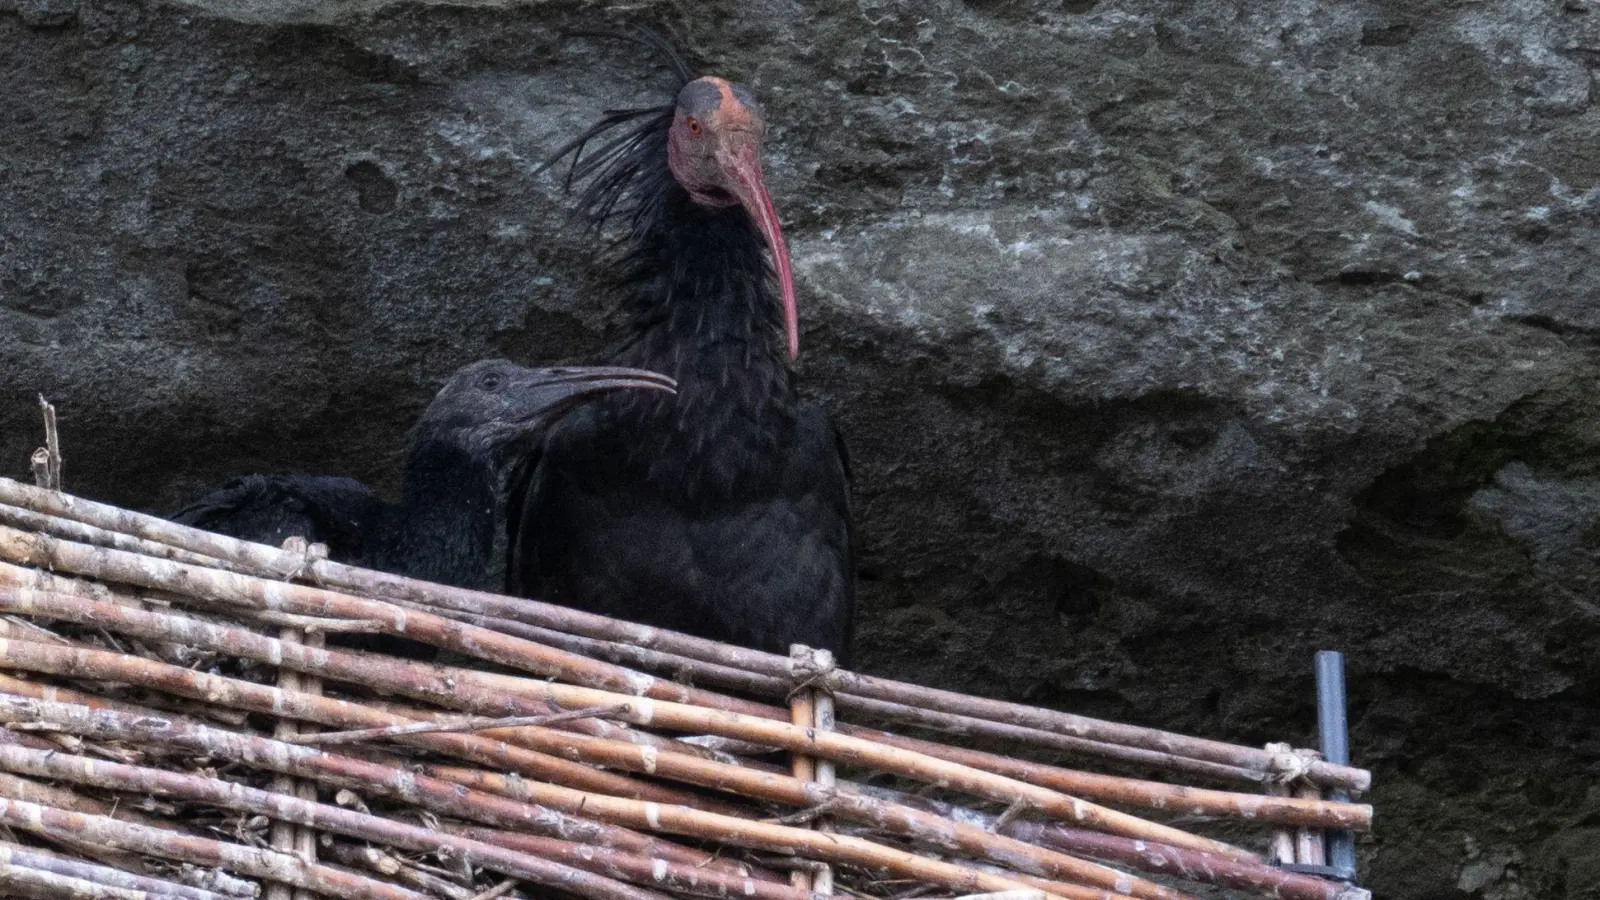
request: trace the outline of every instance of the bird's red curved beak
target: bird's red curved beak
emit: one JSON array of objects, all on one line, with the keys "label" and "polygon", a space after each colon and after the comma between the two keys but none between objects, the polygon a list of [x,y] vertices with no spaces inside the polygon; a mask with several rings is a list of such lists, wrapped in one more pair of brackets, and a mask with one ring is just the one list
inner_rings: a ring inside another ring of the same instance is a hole
[{"label": "bird's red curved beak", "polygon": [[730,177],[732,192],[763,233],[772,255],[780,286],[789,357],[795,359],[799,351],[797,306],[789,256],[776,212],[764,183],[757,142],[741,142],[718,155],[722,168]]}]

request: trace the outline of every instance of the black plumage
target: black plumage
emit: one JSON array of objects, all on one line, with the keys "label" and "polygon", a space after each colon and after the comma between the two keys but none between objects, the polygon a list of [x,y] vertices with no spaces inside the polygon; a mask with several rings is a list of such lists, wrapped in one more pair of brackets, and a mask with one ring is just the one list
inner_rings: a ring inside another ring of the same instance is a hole
[{"label": "black plumage", "polygon": [[[615,219],[627,228],[618,246],[625,336],[607,362],[669,373],[679,384],[676,396],[632,394],[602,398],[554,427],[525,467],[524,488],[513,492],[510,587],[521,595],[780,653],[797,641],[848,658],[854,610],[849,472],[842,440],[826,413],[799,397],[780,337],[787,326],[789,356],[798,350],[788,253],[761,179],[759,149],[765,123],[747,90],[715,78],[694,79],[676,62],[681,82],[674,104],[611,113],[556,155],[574,157],[568,183],[587,181],[580,206],[597,229]],[[772,251],[778,291],[765,254]]]},{"label": "black plumage", "polygon": [[245,476],[233,480],[175,514],[174,521],[255,542],[279,545],[292,535],[326,545],[331,559],[443,584],[475,588],[499,587],[493,564],[494,544],[503,519],[505,470],[557,419],[596,397],[625,388],[651,388],[670,395],[671,380],[649,372],[609,368],[528,369],[499,359],[470,364],[454,374],[431,402],[413,429],[404,463],[401,498],[388,504],[355,479],[298,474]]}]

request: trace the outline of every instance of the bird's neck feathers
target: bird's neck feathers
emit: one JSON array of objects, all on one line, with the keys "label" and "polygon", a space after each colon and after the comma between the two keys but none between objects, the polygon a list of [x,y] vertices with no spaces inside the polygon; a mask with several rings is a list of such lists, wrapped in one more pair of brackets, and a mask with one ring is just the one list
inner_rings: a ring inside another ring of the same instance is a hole
[{"label": "bird's neck feathers", "polygon": [[741,206],[710,209],[693,202],[663,163],[640,187],[651,195],[634,219],[623,300],[629,335],[617,361],[662,372],[680,380],[680,395],[686,386],[709,381],[723,392],[739,381],[748,397],[724,397],[724,401],[763,403],[790,398],[793,382],[783,348],[781,307],[773,286],[764,238]]},{"label": "bird's neck feathers", "polygon": [[387,511],[392,518],[384,532],[390,538],[381,550],[386,562],[412,577],[440,583],[473,588],[489,586],[494,580],[489,572],[498,518],[498,496],[493,467],[448,440],[418,435],[407,458],[400,502]]}]

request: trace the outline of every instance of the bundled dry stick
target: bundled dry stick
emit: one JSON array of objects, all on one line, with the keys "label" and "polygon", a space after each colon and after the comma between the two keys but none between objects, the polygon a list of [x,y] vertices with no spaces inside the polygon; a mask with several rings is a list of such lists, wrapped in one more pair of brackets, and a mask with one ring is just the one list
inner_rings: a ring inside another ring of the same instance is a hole
[{"label": "bundled dry stick", "polygon": [[[159,613],[144,613],[134,610],[111,609],[103,606],[101,612],[112,617],[148,617]],[[369,677],[381,673],[381,669],[388,665],[394,665],[394,663],[384,663],[378,666],[371,665],[371,661],[366,661],[359,673]],[[662,761],[666,761],[666,765],[679,764],[691,764],[691,759],[674,759],[658,756],[655,763],[661,765]],[[641,749],[634,746],[624,746],[624,748],[612,748],[616,749],[625,749],[636,756]],[[58,615],[65,610],[51,608],[53,615]],[[815,803],[817,798],[801,798]],[[614,762],[614,758],[607,761]]]},{"label": "bundled dry stick", "polygon": [[473,860],[486,867],[591,900],[666,900],[665,896],[571,867],[474,840],[459,838],[369,815],[206,777],[0,745],[0,767],[32,775],[177,798],[255,814],[419,852],[440,853]]},{"label": "bundled dry stick", "polygon": [[[542,643],[500,635],[438,616],[440,608],[413,614],[389,604],[311,587],[265,583],[263,578],[217,571],[221,566],[265,572],[251,563],[209,561],[183,544],[150,546],[143,536],[95,534],[93,525],[48,519],[58,538],[35,538],[0,527],[0,554],[34,566],[52,565],[84,575],[197,598],[228,601],[235,614],[249,618],[278,617],[285,626],[329,620],[369,623],[360,627],[379,628],[541,675],[572,681],[575,685],[545,684],[528,679],[455,669],[438,670],[385,659],[345,654],[316,654],[224,625],[209,637],[250,644],[258,660],[278,662],[269,655],[276,652],[285,666],[310,679],[328,677],[371,686],[467,712],[498,716],[538,716],[546,708],[570,707],[586,700],[628,710],[625,722],[693,734],[713,734],[731,740],[881,768],[885,761],[905,768],[889,770],[932,783],[950,783],[967,793],[993,800],[1008,795],[1013,808],[1033,807],[1040,798],[1059,798],[1050,816],[1083,823],[1086,810],[1093,826],[1136,836],[1125,838],[1048,823],[1013,823],[995,830],[1015,835],[1027,834],[1045,849],[995,834],[988,837],[1029,848],[1021,855],[1036,872],[1055,874],[1063,861],[1078,862],[1058,851],[1077,852],[1169,873],[1161,864],[1181,853],[1181,869],[1198,874],[1198,880],[1247,886],[1290,900],[1327,900],[1359,897],[1362,892],[1330,894],[1302,891],[1304,885],[1272,882],[1260,874],[1265,868],[1240,850],[1176,830],[1172,845],[1150,846],[1150,830],[1161,826],[1073,799],[1086,797],[1210,815],[1214,806],[1241,818],[1308,826],[1334,824],[1362,829],[1370,822],[1370,807],[1292,798],[1261,798],[1221,791],[1206,791],[1046,766],[845,725],[840,735],[806,735],[807,728],[784,723],[789,711],[670,683],[568,651],[639,663],[640,654],[657,654],[652,664],[674,665],[699,680],[694,667],[719,667],[747,652],[708,643],[711,659],[672,658],[667,649],[686,650],[693,646],[674,643],[685,636],[662,633],[662,649],[608,647],[604,639],[545,630],[551,637]],[[497,752],[485,746],[430,748],[489,765],[532,748],[551,749],[570,760],[674,779],[746,796],[763,797],[792,805],[845,803],[839,817],[879,830],[886,815],[912,836],[925,824],[948,828],[957,822],[926,812],[928,823],[914,822],[906,814],[920,811],[863,794],[848,782],[829,792],[805,781],[773,775],[760,764],[730,758],[632,728],[591,720],[567,725],[582,732],[566,735],[528,727],[483,733],[484,744],[506,741]],[[1063,751],[1095,743],[1107,733],[1090,737],[1037,727],[1045,721],[1028,718],[1044,711],[1015,706],[1013,718],[979,719],[965,713],[910,707],[896,701],[844,694],[839,705],[892,721],[899,720],[970,736],[1006,736]],[[1303,752],[1268,753],[1265,765],[1241,764],[1180,755],[1152,740],[1147,746],[1115,744],[1100,754],[1129,761],[1146,760],[1162,768],[1242,781],[1257,780],[1295,767],[1316,772],[1321,761],[1307,761]],[[349,719],[367,719],[364,729],[391,733],[416,730],[405,722],[442,715],[416,710],[391,710],[385,726],[370,718],[376,711],[347,703],[344,708],[318,705],[299,692],[254,694],[230,683],[226,689],[255,703],[285,701],[289,716],[348,728]],[[430,770],[512,796],[526,795],[525,785],[497,784],[494,774],[438,765]],[[379,577],[376,584],[422,593],[429,600],[438,601],[437,590],[458,601],[475,594],[398,579],[390,583]],[[40,572],[0,571],[0,583],[31,584],[62,590],[64,581]],[[1093,891],[1023,873],[1022,883],[1071,897],[1092,895]],[[754,692],[771,695],[770,682],[794,683],[766,673],[761,663],[740,682],[761,687]],[[486,610],[528,618],[526,601],[495,598]],[[610,807],[606,820],[653,828],[648,816],[638,825],[638,809]],[[40,648],[18,648],[22,664],[43,662],[42,672],[59,671],[60,660],[42,659]],[[172,673],[163,673],[162,689],[216,688],[217,681],[185,682]],[[0,506],[0,520],[16,525],[40,524],[39,513],[24,509],[20,517]],[[837,689],[858,676],[845,672],[828,672],[827,686]],[[582,793],[555,788],[557,802],[591,802]],[[977,859],[998,851],[1004,856],[1011,848],[977,846]],[[116,551],[97,551],[82,542],[121,544]],[[1364,771],[1342,767],[1355,775],[1335,771],[1332,777],[1359,780]],[[174,623],[169,621],[143,636],[155,639]],[[951,848],[949,835],[932,840],[912,838]],[[622,797],[594,796],[600,808]],[[639,627],[599,620],[608,628],[635,629]],[[519,634],[533,636],[540,625],[520,628]],[[740,845],[725,834],[713,834],[712,839]],[[70,589],[78,601],[89,595],[76,586]],[[149,621],[117,623],[148,629]],[[509,683],[512,696],[493,696]],[[668,818],[695,809],[670,809]],[[1204,871],[1191,863],[1203,859],[1209,863]],[[995,872],[992,877],[1013,878],[1012,872]],[[361,580],[374,573],[352,570]],[[1002,865],[1015,868],[1017,858],[1009,858]],[[573,746],[563,751],[558,742],[565,739]],[[1016,886],[985,890],[1026,890]],[[1153,896],[1142,886],[1137,895]],[[176,644],[191,645],[168,634]],[[809,727],[817,726],[813,711]]]},{"label": "bundled dry stick", "polygon": [[0,872],[12,866],[28,868],[110,887],[142,892],[147,896],[159,900],[237,900],[237,898],[177,883],[136,874],[120,869],[81,861],[8,842],[0,841]]},{"label": "bundled dry stick", "polygon": [[735,876],[716,870],[663,862],[601,846],[585,845],[527,834],[467,825],[445,824],[443,828],[451,833],[560,861],[616,878],[671,891],[724,900],[815,900],[809,892],[773,882]]},{"label": "bundled dry stick", "polygon": [[[645,753],[645,748],[581,736],[550,734],[551,750],[565,745],[580,759],[605,765],[656,774],[800,806],[832,803],[839,814],[866,825],[905,835],[951,849],[1001,861],[1033,859],[1036,873],[1078,874],[1061,867],[1072,862],[973,827],[945,822],[936,817],[849,794],[835,795],[763,772],[748,771],[694,758]],[[435,690],[470,695],[469,673],[459,671],[446,678],[415,664],[351,657],[332,651],[315,655],[325,664],[317,671],[347,678],[361,677],[374,686],[405,692],[407,682],[388,675],[395,667],[415,669],[423,676],[440,680]],[[92,605],[75,598],[37,594],[25,608],[55,616],[86,618],[86,613],[99,610],[94,618],[116,629],[129,620],[168,620],[163,614]],[[255,646],[237,642],[228,646],[234,652],[294,665],[297,661],[296,647],[275,647],[268,639],[249,635]],[[227,630],[208,625],[200,632],[149,631],[155,636],[180,637],[210,646],[205,635]],[[503,738],[525,742],[543,735],[538,729],[518,729]],[[506,697],[492,695],[483,702],[505,703]],[[0,590],[0,608],[13,595]],[[1157,852],[1145,855],[1145,861],[1161,858]],[[344,660],[343,669],[329,664]]]},{"label": "bundled dry stick", "polygon": [[[611,619],[538,602],[431,584],[320,560],[310,572],[321,584],[506,618],[587,637],[656,650],[780,678],[787,673],[787,660],[783,657]],[[833,685],[842,709],[849,709],[854,696],[983,719],[1214,762],[1268,776],[1298,764],[1259,749],[955,693],[841,670]],[[51,494],[0,478],[0,501],[106,528],[274,572],[288,564],[277,551],[80,499]],[[1363,792],[1370,787],[1370,772],[1315,760],[1306,776],[1319,785]]]},{"label": "bundled dry stick", "polygon": [[[201,590],[217,599],[290,612],[339,618],[392,616],[395,633],[496,662],[579,682],[597,680],[647,694],[704,695],[691,689],[672,689],[639,673],[615,673],[589,659],[426,614],[404,612],[386,604],[314,588],[282,584],[99,548],[92,548],[0,527],[0,556],[122,582],[175,591]],[[683,732],[719,734],[850,764],[866,765],[919,780],[938,783],[1005,804],[1021,800],[1044,814],[1113,833],[1217,853],[1250,856],[1237,848],[1098,806],[1048,789],[840,733],[808,733],[784,722],[675,702],[648,702],[641,697],[629,721]],[[629,696],[583,687],[547,684],[546,698],[565,708],[628,702]]]},{"label": "bundled dry stick", "polygon": [[581,719],[623,715],[631,709],[627,703],[623,703],[542,715],[489,718],[480,717],[454,721],[420,721],[409,724],[377,728],[303,734],[286,739],[289,743],[322,745],[356,743],[395,738],[413,734],[479,732],[490,730],[550,725]]},{"label": "bundled dry stick", "polygon": [[64,875],[17,864],[0,865],[0,896],[30,900],[116,900],[162,900],[162,895],[136,889],[110,885],[73,876]]},{"label": "bundled dry stick", "polygon": [[[801,805],[831,804],[854,820],[957,850],[1002,860],[1031,859],[1035,874],[1049,874],[1091,884],[1114,885],[1125,876],[1000,837],[908,809],[896,809],[866,797],[836,794],[788,779],[686,757],[645,753],[643,748],[574,735],[550,736],[583,759],[587,750],[605,753],[586,757],[599,763],[675,777],[724,790],[734,787],[744,794]],[[377,660],[328,651],[316,655],[317,671],[346,679],[360,678],[372,686],[426,694],[426,680],[435,679],[435,694],[470,695],[470,673],[456,670],[447,677],[434,670],[392,660]],[[0,606],[71,618],[93,618],[116,629],[137,621],[177,628],[174,618],[163,614],[89,603],[75,598],[43,594],[32,595],[0,589]],[[296,647],[249,634],[233,634],[227,648],[241,655],[280,661],[287,666],[312,662]],[[147,635],[181,636],[202,646],[223,646],[229,628],[190,622],[184,631],[137,631]],[[538,738],[539,730],[521,729],[504,735],[507,740]],[[517,698],[489,693],[480,702],[504,704]]]},{"label": "bundled dry stick", "polygon": [[[278,689],[196,673],[147,660],[99,651],[73,650],[12,641],[0,643],[0,665],[52,674],[75,672],[94,674],[109,682],[139,680],[170,692],[268,712],[292,712],[306,718],[319,717],[328,724],[347,724],[379,717],[394,723],[403,719],[368,710],[371,716],[356,714],[360,707],[332,699],[284,693]],[[569,804],[567,813],[520,814],[522,827],[548,829],[555,836],[578,841],[599,842],[689,865],[720,867],[744,873],[734,861],[719,860],[704,852],[579,817],[585,794],[573,792],[580,800]],[[479,744],[493,746],[495,742],[455,735],[420,735],[407,739],[464,759],[480,757],[470,749]],[[58,691],[53,694],[61,700],[97,710],[116,711],[113,707],[89,696]],[[502,747],[503,752],[481,755],[484,763],[516,766],[518,755]],[[176,729],[188,723],[154,716],[146,717],[150,723]],[[372,783],[362,782],[362,788],[372,789]],[[29,699],[39,699],[38,694],[28,694]]]},{"label": "bundled dry stick", "polygon": [[[1258,796],[1196,790],[1081,773],[845,726],[843,732],[988,771],[1004,770],[1004,774],[1039,786],[1160,808],[1176,805],[1195,807],[1204,814],[1230,814],[1246,818],[1291,820],[1298,824],[1363,829],[1370,821],[1370,807],[1353,804],[1310,804],[1289,799],[1263,802]],[[463,652],[473,654],[547,675],[553,674],[581,684],[675,700],[688,700],[711,708],[728,709],[762,717],[788,719],[787,711],[666,684],[646,676],[527,642],[506,638],[524,652],[506,651],[495,641],[466,641],[446,627],[443,646]],[[214,577],[223,573],[187,567],[175,571],[152,560],[146,560],[156,572],[146,572],[138,564],[141,557],[118,554],[114,565],[103,567],[81,558],[86,547],[40,538],[45,547],[26,545],[21,551],[50,562],[52,558],[45,550],[55,548],[71,560],[54,559],[58,566],[76,562],[99,574],[143,584],[152,578],[182,579],[191,571]],[[407,621],[405,613],[383,603],[307,589],[278,601],[328,616],[327,605],[343,608],[351,616]],[[273,598],[249,590],[249,585],[261,586],[258,579],[212,582],[210,594],[260,607],[272,605]],[[410,622],[429,626],[407,636],[438,644],[440,619],[413,615]],[[494,633],[472,628],[469,637]]]},{"label": "bundled dry stick", "polygon": [[[224,868],[244,876],[288,882],[332,897],[356,897],[366,900],[428,900],[424,895],[324,866],[307,865],[293,856],[264,849],[233,844],[108,818],[63,810],[11,798],[0,798],[0,825],[49,837],[65,836],[161,858],[177,860],[209,868]],[[39,753],[12,747],[5,750],[34,754]]]},{"label": "bundled dry stick", "polygon": [[[563,809],[580,809],[608,821],[779,852],[801,846],[816,858],[901,872],[909,877],[923,878],[956,890],[1003,890],[1023,887],[1013,879],[989,875],[884,847],[858,838],[829,835],[671,806],[577,792],[551,785],[477,773],[483,779],[495,778],[518,785],[528,800]],[[0,700],[14,717],[60,719],[62,727],[78,727],[102,736],[115,733],[116,714],[84,710],[83,714],[26,700]],[[272,751],[260,751],[255,758],[265,768],[307,765],[306,775],[319,771],[307,759],[338,760],[327,753],[280,743]],[[1111,889],[1154,900],[1179,900],[1183,894],[1104,869],[1115,877]],[[134,789],[153,790],[169,773],[140,769],[143,777],[127,776]],[[1106,899],[1108,892],[1061,885],[1063,896]],[[101,777],[132,772],[137,768],[104,762],[92,770]],[[91,774],[51,767],[44,769],[55,776],[85,780]],[[188,730],[162,729],[168,741],[183,742]],[[24,758],[0,747],[0,765]],[[379,775],[358,765],[349,771],[371,780]],[[225,756],[231,752],[227,742],[214,743],[212,751]],[[50,651],[88,655],[94,651],[69,651],[59,648],[44,648]],[[267,739],[239,737],[235,739],[252,745]],[[101,722],[105,731],[90,730],[91,722]],[[484,800],[475,798],[470,807],[488,806]],[[420,786],[409,797],[421,801]],[[47,757],[51,759],[78,759],[82,757]],[[17,644],[1,649],[16,652]],[[271,815],[253,805],[249,809]],[[346,760],[344,766],[360,762]],[[150,722],[150,727],[167,724]]]},{"label": "bundled dry stick", "polygon": [[1149,873],[1179,877],[1199,883],[1242,889],[1283,900],[1370,900],[1370,893],[1362,889],[1245,860],[1125,838],[1054,823],[1019,820],[998,829],[998,816],[958,807],[948,803],[876,787],[863,788],[870,794],[932,812],[949,819],[966,822],[1040,846],[1107,862],[1128,865]]}]

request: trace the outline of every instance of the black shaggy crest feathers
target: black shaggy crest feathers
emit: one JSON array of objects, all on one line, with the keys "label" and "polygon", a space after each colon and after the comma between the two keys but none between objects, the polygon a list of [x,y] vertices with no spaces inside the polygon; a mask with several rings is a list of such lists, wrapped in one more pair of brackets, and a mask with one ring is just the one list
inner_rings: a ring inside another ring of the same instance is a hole
[{"label": "black shaggy crest feathers", "polygon": [[[579,210],[597,232],[613,218],[624,217],[632,220],[633,232],[638,235],[649,199],[660,195],[659,185],[651,183],[659,177],[671,177],[664,165],[666,140],[675,109],[677,92],[696,78],[683,59],[665,39],[655,32],[641,27],[622,31],[573,31],[574,36],[608,37],[631,41],[652,48],[663,56],[673,71],[672,100],[660,106],[607,110],[600,120],[560,148],[535,171],[536,175],[557,165],[563,158],[572,157],[563,185],[570,192],[575,183],[589,181],[579,198]],[[585,157],[590,143],[605,136],[611,138]]]}]

